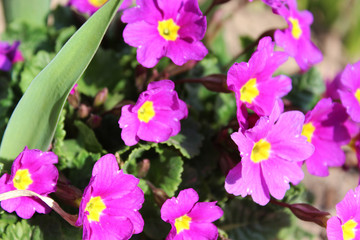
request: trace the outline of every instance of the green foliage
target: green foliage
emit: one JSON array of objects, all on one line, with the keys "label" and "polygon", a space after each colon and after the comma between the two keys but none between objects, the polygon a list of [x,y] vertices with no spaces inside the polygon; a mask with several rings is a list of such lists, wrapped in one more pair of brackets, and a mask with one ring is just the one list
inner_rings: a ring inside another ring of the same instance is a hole
[{"label": "green foliage", "polygon": [[9,111],[13,105],[13,101],[14,95],[12,90],[10,86],[9,80],[2,76],[0,76],[0,138],[1,138],[5,129],[6,124],[7,124],[9,113]]},{"label": "green foliage", "polygon": [[120,0],[112,0],[102,8],[85,23],[82,28],[78,30],[57,55],[51,63],[35,78],[17,106],[9,122],[1,144],[0,154],[1,158],[12,159],[25,147],[47,150],[52,139],[61,111],[69,93],[88,65],[95,53],[99,45],[106,30],[109,25],[122,1]]},{"label": "green foliage", "polygon": [[193,158],[194,157],[200,153],[200,149],[202,145],[203,137],[199,132],[199,127],[195,121],[190,119],[187,119],[182,121],[182,125],[181,132],[175,136],[171,137],[169,140],[165,142],[168,146],[172,146],[180,151],[181,154],[185,157],[189,159]]},{"label": "green foliage", "polygon": [[292,77],[292,90],[286,97],[291,101],[293,105],[300,108],[305,111],[311,110],[321,98],[321,94],[325,91],[325,85],[321,75],[317,69],[312,67],[309,71],[303,74],[299,74]]},{"label": "green foliage", "polygon": [[4,0],[3,2],[4,6],[6,22],[8,24],[14,21],[14,20],[19,21],[23,21],[28,23],[32,25],[46,25],[46,18],[49,10],[50,4],[50,0],[34,0],[30,1],[16,0]]},{"label": "green foliage", "polygon": [[230,239],[255,240],[264,240],[277,239],[278,232],[283,228],[290,227],[290,215],[284,211],[273,209],[270,207],[262,207],[251,201],[246,199],[242,200],[236,198],[226,203],[224,210],[224,221],[220,224],[220,228],[228,233]]},{"label": "green foliage", "polygon": [[5,240],[22,240],[26,239],[33,240],[39,240],[43,239],[42,234],[38,226],[32,226],[24,219],[16,223],[13,223],[7,226],[5,230],[2,234],[2,239]]},{"label": "green foliage", "polygon": [[144,178],[144,180],[150,181],[155,187],[160,188],[165,191],[168,196],[174,196],[175,192],[178,188],[181,182],[181,175],[183,171],[183,159],[170,149],[157,144],[147,144],[145,145],[140,145],[140,146],[125,152],[120,152],[120,156],[124,161],[124,157],[128,154],[127,160],[125,162],[123,169],[125,173],[128,173],[133,175],[138,176],[138,165],[141,160],[146,159],[150,159],[150,168],[148,174]]}]

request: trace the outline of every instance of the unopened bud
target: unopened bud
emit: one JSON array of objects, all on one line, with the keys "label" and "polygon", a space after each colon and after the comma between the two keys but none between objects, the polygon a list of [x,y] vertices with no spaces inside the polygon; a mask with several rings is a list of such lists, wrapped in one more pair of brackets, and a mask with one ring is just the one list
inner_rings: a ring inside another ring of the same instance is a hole
[{"label": "unopened bud", "polygon": [[95,97],[93,105],[94,107],[98,107],[102,105],[106,102],[108,94],[108,90],[109,89],[105,88],[100,91],[99,91]]},{"label": "unopened bud", "polygon": [[148,159],[143,159],[140,163],[139,162],[137,166],[138,172],[138,176],[139,178],[143,178],[146,177],[147,174],[150,168],[150,160]]},{"label": "unopened bud", "polygon": [[314,207],[308,204],[300,203],[298,204],[291,204],[290,203],[289,208],[293,213],[296,216],[300,219],[305,221],[312,222],[313,222],[321,226],[326,228],[327,223],[330,213],[321,211]]},{"label": "unopened bud", "polygon": [[165,191],[160,188],[156,188],[151,182],[147,181],[148,186],[149,186],[152,191],[154,198],[155,201],[160,208],[166,200],[170,198],[169,197],[165,192]]},{"label": "unopened bud", "polygon": [[91,111],[91,108],[88,106],[84,104],[80,104],[79,109],[78,107],[77,113],[78,117],[82,119],[88,117]]},{"label": "unopened bud", "polygon": [[102,118],[100,116],[93,114],[92,113],[90,117],[87,121],[87,124],[92,128],[94,129],[100,126],[102,121]]}]

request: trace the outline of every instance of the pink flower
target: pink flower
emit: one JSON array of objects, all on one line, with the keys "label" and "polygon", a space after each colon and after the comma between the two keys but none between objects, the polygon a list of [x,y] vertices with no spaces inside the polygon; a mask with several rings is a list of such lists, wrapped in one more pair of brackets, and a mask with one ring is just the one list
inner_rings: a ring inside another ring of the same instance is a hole
[{"label": "pink flower", "polygon": [[204,37],[206,29],[206,17],[202,15],[196,0],[137,0],[137,5],[136,7],[125,10],[122,17],[122,21],[129,24],[125,27],[123,34],[124,40],[129,45],[137,48],[137,59],[140,64],[148,68],[154,67],[162,57],[168,57],[177,65],[182,65],[190,60],[202,60],[208,52],[206,48],[200,40]]},{"label": "pink flower", "polygon": [[78,85],[77,82],[72,89],[71,88],[70,95],[74,95],[77,89]]},{"label": "pink flower", "polygon": [[301,168],[297,163],[310,157],[314,151],[314,147],[301,135],[301,131],[304,120],[304,115],[298,111],[291,111],[280,114],[279,106],[275,105],[274,109],[269,117],[261,117],[253,128],[242,132],[241,128],[238,132],[232,134],[231,137],[238,147],[242,159],[228,174],[225,181],[225,189],[231,194],[244,196],[251,195],[254,201],[261,205],[266,205],[270,199],[270,194],[277,199],[282,199],[287,191],[290,187],[289,183],[297,184],[303,179],[304,175]]},{"label": "pink flower", "polygon": [[121,136],[127,146],[135,145],[140,139],[153,142],[162,142],[167,140],[172,136],[177,135],[180,131],[180,120],[186,117],[188,113],[186,104],[181,100],[179,99],[174,87],[174,83],[168,79],[155,82],[151,82],[148,86],[147,90],[141,93],[138,100],[135,105],[127,105],[122,108],[122,113],[119,121],[119,125],[122,130]]},{"label": "pink flower", "polygon": [[341,82],[345,89],[339,89],[338,91],[342,103],[346,108],[347,112],[352,119],[356,122],[360,122],[360,61],[354,64],[348,64],[344,70],[341,76]]},{"label": "pink flower", "polygon": [[239,123],[245,126],[246,118],[246,111],[245,106],[253,110],[258,116],[269,116],[276,102],[290,91],[292,87],[290,78],[283,75],[272,77],[273,74],[280,65],[286,61],[288,57],[286,53],[273,50],[274,44],[269,37],[265,37],[260,40],[257,51],[253,54],[248,63],[244,62],[236,63],[229,69],[227,77],[227,83],[230,90],[234,91],[238,108],[237,113]]},{"label": "pink flower", "polygon": [[360,239],[360,194],[360,187],[358,186],[355,191],[351,190],[347,193],[343,200],[336,205],[336,209],[337,215],[330,218],[327,223],[327,236],[329,240],[345,240]]},{"label": "pink flower", "polygon": [[24,59],[21,53],[18,49],[18,47],[20,44],[20,42],[19,41],[15,41],[12,46],[9,43],[0,41],[0,70],[5,71],[9,71],[14,63],[21,61],[25,60]]},{"label": "pink flower", "polygon": [[[29,150],[26,146],[25,148],[14,161],[11,170],[11,176],[5,173],[0,179],[0,193],[2,193],[14,190],[29,190],[37,193],[41,195],[46,196],[56,190],[56,184],[58,177],[58,169],[54,166],[58,161],[57,156],[51,152],[43,152],[39,150]],[[31,218],[35,212],[46,214],[50,212],[51,209],[39,199],[35,197],[20,197],[2,201],[0,206],[6,211],[11,212],[15,211],[19,217],[26,219]]]},{"label": "pink flower", "polygon": [[[107,3],[108,0],[70,0],[69,3],[70,6],[72,6],[79,11],[79,12],[84,13],[91,15],[94,13],[106,3]],[[132,0],[124,0],[119,9],[120,10],[118,11],[123,10],[131,6],[132,2]]]},{"label": "pink flower", "polygon": [[283,48],[290,56],[294,57],[299,66],[302,70],[306,70],[318,62],[322,61],[322,54],[318,48],[311,42],[311,37],[310,26],[313,22],[313,18],[312,14],[308,11],[297,11],[297,5],[296,0],[288,0],[287,5],[277,9],[279,15],[283,16],[287,22],[289,27],[283,31],[277,30],[274,35],[276,44]]},{"label": "pink flower", "polygon": [[144,194],[138,186],[139,180],[131,175],[125,174],[119,168],[115,156],[111,154],[107,154],[99,159],[94,166],[91,179],[89,184],[85,190],[80,204],[79,215],[76,225],[80,226],[83,225],[83,239],[87,240],[92,239],[129,239],[134,234],[142,232],[144,223],[142,217],[138,211],[141,208],[144,201]]},{"label": "pink flower", "polygon": [[170,199],[166,200],[161,209],[161,216],[162,220],[171,224],[171,229],[166,239],[167,240],[199,239],[204,240],[216,240],[218,236],[218,231],[216,226],[212,222],[217,220],[224,214],[220,207],[216,206],[216,202],[198,202],[199,198],[197,193],[193,188],[181,190],[177,198],[173,197]]},{"label": "pink flower", "polygon": [[332,103],[331,99],[327,98],[319,101],[312,111],[310,111],[306,114],[305,121],[302,130],[302,135],[307,137],[307,140],[315,146],[315,150],[312,156],[305,161],[309,173],[319,176],[329,176],[328,167],[342,166],[345,162],[345,154],[341,148],[342,145],[346,145],[350,140],[350,135],[345,124],[348,118],[345,108],[340,103]]}]

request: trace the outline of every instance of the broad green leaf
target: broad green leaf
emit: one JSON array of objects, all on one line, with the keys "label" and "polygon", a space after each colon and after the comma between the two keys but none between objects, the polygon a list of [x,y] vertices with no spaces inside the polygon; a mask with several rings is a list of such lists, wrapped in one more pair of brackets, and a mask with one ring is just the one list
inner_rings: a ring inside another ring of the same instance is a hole
[{"label": "broad green leaf", "polygon": [[111,0],[98,11],[77,31],[45,69],[34,79],[17,106],[10,119],[1,144],[0,153],[0,157],[7,159],[14,159],[22,149],[26,146],[46,151],[50,145],[61,111],[69,93],[76,82],[81,76],[93,57],[100,44],[106,30],[123,0]]},{"label": "broad green leaf", "polygon": [[103,150],[102,146],[101,145],[98,141],[93,130],[86,125],[86,124],[80,121],[75,121],[75,125],[78,129],[79,131],[79,135],[78,139],[80,143],[84,146],[87,151],[92,152],[102,152]]},{"label": "broad green leaf", "polygon": [[51,54],[45,51],[40,51],[33,57],[32,57],[30,61],[26,61],[24,67],[24,69],[21,74],[21,79],[19,85],[22,92],[25,93],[26,90],[32,81],[41,71],[41,70],[49,64],[54,56],[54,54]]},{"label": "broad green leaf", "polygon": [[46,25],[46,18],[49,12],[50,8],[50,0],[33,0],[29,1],[19,0],[3,0],[6,21],[7,25],[15,20],[20,20],[28,23],[34,25]]}]

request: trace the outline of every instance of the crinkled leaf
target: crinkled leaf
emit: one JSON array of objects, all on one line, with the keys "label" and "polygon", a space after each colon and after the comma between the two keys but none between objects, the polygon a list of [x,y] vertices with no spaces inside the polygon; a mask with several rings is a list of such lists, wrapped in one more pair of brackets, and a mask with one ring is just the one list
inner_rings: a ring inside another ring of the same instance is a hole
[{"label": "crinkled leaf", "polygon": [[6,228],[5,232],[3,232],[2,237],[3,240],[22,240],[26,239],[33,240],[39,240],[43,239],[42,236],[40,229],[36,226],[32,226],[24,219],[16,223],[8,225]]},{"label": "crinkled leaf", "polygon": [[225,207],[223,208],[224,212],[224,221],[219,224],[221,229],[226,231],[228,234],[230,239],[253,240],[273,240],[277,239],[278,232],[283,228],[290,226],[290,215],[284,211],[280,210],[275,210],[268,206],[262,207],[251,201],[246,199],[239,199],[235,198],[226,203]]},{"label": "crinkled leaf", "polygon": [[199,128],[196,123],[192,120],[188,119],[181,121],[181,132],[175,136],[171,137],[168,141],[164,142],[169,146],[172,146],[179,150],[184,157],[188,158],[192,158],[200,153],[200,149],[202,145],[202,142],[204,138],[199,132]]},{"label": "crinkled leaf", "polygon": [[123,0],[111,0],[98,11],[75,33],[53,60],[32,82],[30,86],[18,104],[10,119],[1,144],[0,153],[1,158],[12,159],[25,147],[47,150],[51,142],[61,111],[69,93],[74,85],[87,67],[94,55],[110,23]]},{"label": "crinkled leaf", "polygon": [[301,75],[296,75],[292,77],[292,91],[288,94],[286,98],[290,100],[294,106],[299,106],[302,110],[307,111],[312,109],[321,97],[321,94],[325,91],[325,87],[324,82],[320,73],[316,68],[311,68],[309,71]]},{"label": "crinkled leaf", "polygon": [[3,233],[8,225],[13,224],[15,224],[18,218],[15,215],[6,213],[4,211],[0,213],[0,233]]}]

